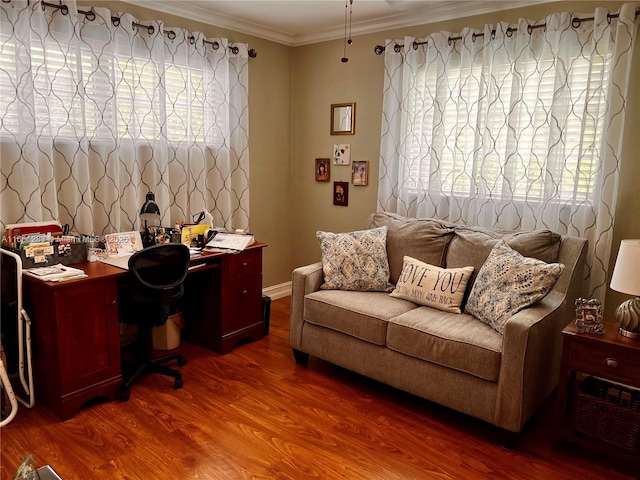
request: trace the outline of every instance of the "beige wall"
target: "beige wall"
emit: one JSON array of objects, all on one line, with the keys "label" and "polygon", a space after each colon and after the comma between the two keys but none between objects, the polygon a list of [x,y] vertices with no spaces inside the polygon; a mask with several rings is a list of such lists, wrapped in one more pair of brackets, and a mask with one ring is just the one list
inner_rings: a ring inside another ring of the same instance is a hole
[{"label": "beige wall", "polygon": [[[480,28],[485,24],[500,21],[516,21],[520,16],[536,21],[555,11],[592,12],[597,5],[616,10],[624,2],[558,2],[470,17],[356,37],[352,46],[348,48],[349,63],[341,63],[342,40],[293,48],[293,132],[292,139],[293,222],[296,238],[292,268],[319,260],[321,256],[315,234],[316,230],[345,231],[360,229],[368,215],[376,210],[376,204],[384,65],[384,58],[373,53],[374,45],[383,44],[386,38],[402,38],[406,35],[422,37],[434,32],[443,30],[458,33],[466,26]],[[640,238],[640,198],[636,185],[640,172],[638,128],[640,124],[640,82],[634,81],[630,93],[624,152],[612,261],[613,266],[620,238]],[[371,160],[370,186],[362,187],[349,186],[349,207],[332,206],[332,181],[349,179],[350,167],[332,166],[330,183],[314,182],[313,169],[315,157],[331,157],[333,143],[344,143],[352,145],[352,160]],[[357,102],[356,134],[352,136],[329,136],[330,103]],[[640,78],[640,48],[636,48],[632,78]],[[610,312],[624,297],[612,292],[605,311]],[[357,3],[354,7],[354,17],[357,18]]]}]

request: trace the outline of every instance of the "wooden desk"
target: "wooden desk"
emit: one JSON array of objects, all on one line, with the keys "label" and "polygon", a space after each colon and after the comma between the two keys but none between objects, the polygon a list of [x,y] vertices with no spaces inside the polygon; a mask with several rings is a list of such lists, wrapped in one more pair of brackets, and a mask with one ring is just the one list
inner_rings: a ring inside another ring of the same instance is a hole
[{"label": "wooden desk", "polygon": [[[56,283],[43,282],[28,275],[24,275],[24,304],[32,320],[33,370],[36,400],[64,419],[72,417],[78,409],[91,399],[102,396],[115,399],[122,383],[120,353],[119,319],[127,310],[122,303],[126,297],[128,271],[100,262],[73,265],[87,272],[88,278]],[[264,330],[262,319],[262,249],[267,245],[257,243],[240,253],[207,253],[191,259],[191,269],[185,282],[184,312],[186,325],[183,335],[186,339],[222,354],[228,353],[237,343],[248,338],[256,340],[262,338]]]}]

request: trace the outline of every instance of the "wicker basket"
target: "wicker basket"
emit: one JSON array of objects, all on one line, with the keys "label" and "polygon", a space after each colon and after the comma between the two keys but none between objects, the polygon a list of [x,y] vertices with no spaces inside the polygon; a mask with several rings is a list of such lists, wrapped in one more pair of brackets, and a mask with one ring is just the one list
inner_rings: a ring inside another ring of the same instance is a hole
[{"label": "wicker basket", "polygon": [[577,432],[596,438],[631,452],[637,452],[640,438],[640,391],[593,377],[587,377],[582,383],[577,393],[574,425]]}]

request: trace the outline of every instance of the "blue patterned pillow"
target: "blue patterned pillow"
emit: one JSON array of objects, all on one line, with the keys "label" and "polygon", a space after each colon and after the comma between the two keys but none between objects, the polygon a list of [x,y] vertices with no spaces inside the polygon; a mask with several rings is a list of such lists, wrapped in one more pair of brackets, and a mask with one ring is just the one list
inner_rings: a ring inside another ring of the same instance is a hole
[{"label": "blue patterned pillow", "polygon": [[345,233],[335,233],[318,231],[316,235],[320,243],[324,277],[324,282],[321,286],[322,289],[330,289],[364,291],[390,291],[394,288],[389,282],[389,265],[387,257],[386,246],[387,226],[379,228]]},{"label": "blue patterned pillow", "polygon": [[517,312],[539,301],[552,289],[565,267],[563,264],[553,263],[548,264],[540,260],[523,256],[508,246],[504,240],[500,240],[493,248],[480,270],[470,293],[465,311],[503,334],[506,322]]}]

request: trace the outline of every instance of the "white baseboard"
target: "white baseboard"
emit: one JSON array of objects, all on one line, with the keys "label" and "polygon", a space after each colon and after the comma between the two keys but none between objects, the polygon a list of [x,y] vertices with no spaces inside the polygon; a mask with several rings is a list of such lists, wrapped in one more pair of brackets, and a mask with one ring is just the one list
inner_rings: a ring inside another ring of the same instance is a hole
[{"label": "white baseboard", "polygon": [[264,288],[263,290],[263,294],[269,296],[272,300],[276,300],[291,295],[292,284],[291,281],[284,283]]}]

